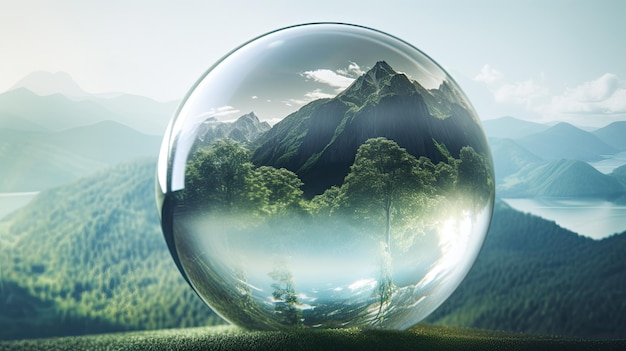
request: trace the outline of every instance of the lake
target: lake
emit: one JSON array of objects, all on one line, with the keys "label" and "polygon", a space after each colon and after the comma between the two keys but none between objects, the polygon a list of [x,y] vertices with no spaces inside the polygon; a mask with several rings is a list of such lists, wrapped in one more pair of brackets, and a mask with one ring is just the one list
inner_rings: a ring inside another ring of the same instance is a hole
[{"label": "lake", "polygon": [[28,204],[39,192],[20,192],[18,193],[0,193],[0,219],[12,212]]},{"label": "lake", "polygon": [[613,155],[609,155],[604,159],[600,161],[593,162],[588,163],[599,171],[605,174],[610,174],[614,169],[626,164],[626,151],[618,153]]},{"label": "lake", "polygon": [[595,239],[601,239],[616,233],[620,233],[626,231],[626,206],[622,205],[618,205],[608,201],[591,199],[581,199],[577,198],[567,199],[524,198],[520,199],[502,199],[516,210],[533,214],[541,217],[545,219],[554,221],[559,225],[576,233]]}]

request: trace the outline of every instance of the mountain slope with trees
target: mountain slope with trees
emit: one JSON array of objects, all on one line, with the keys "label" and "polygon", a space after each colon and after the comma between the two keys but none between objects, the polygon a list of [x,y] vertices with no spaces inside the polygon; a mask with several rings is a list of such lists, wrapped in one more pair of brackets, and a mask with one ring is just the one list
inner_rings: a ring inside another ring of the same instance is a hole
[{"label": "mountain slope with trees", "polygon": [[[4,339],[204,325],[220,321],[198,298],[177,271],[164,243],[154,203],[154,161],[144,161],[111,168],[67,186],[42,192],[32,203],[0,222],[0,338]],[[626,233],[597,241],[578,236],[538,217],[520,213],[498,201],[495,209],[491,228],[475,266],[456,292],[426,321],[439,324],[499,329],[531,333],[597,337],[626,338],[625,261],[621,258],[626,249]]]},{"label": "mountain slope with trees", "polygon": [[576,197],[601,198],[612,200],[625,194],[626,188],[615,176],[603,174],[588,164],[582,161],[566,160],[558,160],[535,166],[528,166],[520,171],[508,177],[496,188],[500,197]]},{"label": "mountain slope with trees", "polygon": [[394,141],[413,156],[429,156],[435,164],[444,160],[433,140],[446,146],[454,158],[458,158],[461,147],[471,145],[479,154],[486,155],[488,148],[479,124],[470,113],[465,101],[457,97],[444,81],[438,89],[427,91],[401,73],[396,73],[385,61],[380,61],[369,71],[358,78],[345,90],[332,99],[321,99],[312,102],[283,119],[254,143],[252,159],[254,164],[285,168],[297,174],[304,183],[303,192],[309,198],[322,192],[334,185],[340,185],[347,174],[359,147],[369,138],[384,137]]},{"label": "mountain slope with trees", "polygon": [[163,240],[154,199],[154,184],[155,162],[147,160],[110,168],[69,185],[42,192],[27,206],[0,221],[0,338],[38,337],[200,325],[217,322],[218,318],[195,295],[176,270]]},{"label": "mountain slope with trees", "polygon": [[579,236],[538,217],[516,211],[499,200],[496,206],[488,237],[474,266],[464,281],[448,300],[428,318],[427,322],[439,324],[531,333],[600,338],[626,338],[626,262],[622,257],[626,249],[626,232],[598,241]]}]

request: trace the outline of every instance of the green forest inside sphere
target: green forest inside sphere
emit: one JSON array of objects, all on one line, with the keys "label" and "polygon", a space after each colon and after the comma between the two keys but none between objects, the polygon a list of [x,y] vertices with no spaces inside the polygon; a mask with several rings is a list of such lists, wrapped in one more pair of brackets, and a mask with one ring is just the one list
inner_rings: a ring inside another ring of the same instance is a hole
[{"label": "green forest inside sphere", "polygon": [[163,138],[157,173],[157,196],[165,238],[173,258],[184,277],[203,300],[223,318],[243,328],[269,330],[296,328],[363,328],[406,329],[423,319],[448,298],[470,269],[484,241],[493,210],[494,176],[491,155],[477,115],[458,85],[433,60],[406,42],[378,31],[354,25],[323,23],[294,26],[269,33],[240,46],[208,69],[184,99]]}]

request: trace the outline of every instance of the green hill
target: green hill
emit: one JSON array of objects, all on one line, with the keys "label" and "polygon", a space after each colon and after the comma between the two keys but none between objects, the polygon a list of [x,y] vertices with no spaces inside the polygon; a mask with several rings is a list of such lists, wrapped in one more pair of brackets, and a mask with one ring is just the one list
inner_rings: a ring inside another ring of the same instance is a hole
[{"label": "green hill", "polygon": [[419,325],[406,331],[389,331],[346,329],[322,330],[298,330],[291,332],[264,332],[246,331],[229,326],[161,330],[46,339],[0,342],[0,349],[10,351],[33,350],[158,350],[252,350],[385,350],[558,350],[623,350],[626,346],[626,340],[592,340],[539,336],[470,329]]},{"label": "green hill", "polygon": [[459,288],[427,321],[432,323],[490,329],[521,331],[528,333],[563,335],[602,338],[626,338],[626,261],[622,258],[626,248],[626,232],[603,240],[597,241],[577,235],[540,218],[515,211],[500,201],[497,205],[487,240],[474,266]]},{"label": "green hill", "polygon": [[161,233],[154,198],[154,161],[143,161],[111,168],[67,186],[41,192],[28,206],[3,219],[0,226],[0,339],[84,334],[100,332],[202,325],[215,322],[217,318],[195,295],[177,271],[167,249]]},{"label": "green hill", "polygon": [[626,187],[615,177],[603,174],[585,162],[570,160],[560,160],[550,162],[537,166],[528,166],[516,173],[506,178],[502,184],[496,188],[500,197],[587,197],[611,199],[617,198],[626,193]]}]

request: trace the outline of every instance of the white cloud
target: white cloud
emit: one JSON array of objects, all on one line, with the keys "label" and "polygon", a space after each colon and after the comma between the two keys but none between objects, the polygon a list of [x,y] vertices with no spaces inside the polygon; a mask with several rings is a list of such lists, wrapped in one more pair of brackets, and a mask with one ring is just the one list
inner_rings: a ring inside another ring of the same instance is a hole
[{"label": "white cloud", "polygon": [[319,69],[311,71],[306,71],[300,74],[304,77],[309,80],[313,80],[320,83],[328,85],[331,87],[335,88],[335,91],[339,92],[343,90],[349,86],[354,80],[354,78],[348,77],[337,73],[331,70],[327,69]]},{"label": "white cloud", "polygon": [[616,75],[607,73],[597,79],[583,83],[573,88],[568,89],[561,95],[553,97],[548,112],[559,114],[626,114],[626,88],[624,84]]},{"label": "white cloud", "polygon": [[494,97],[496,102],[503,103],[521,104],[531,108],[534,107],[536,102],[547,97],[549,93],[548,89],[543,84],[537,83],[533,78],[525,81],[505,84],[501,86],[494,91]]},{"label": "white cloud", "polygon": [[339,69],[335,72],[341,75],[355,78],[364,74],[366,72],[361,69],[361,67],[355,62],[350,62],[348,68],[346,69]]},{"label": "white cloud", "polygon": [[315,89],[315,90],[305,93],[305,98],[309,101],[326,98],[332,98],[336,95],[322,92],[321,89]]},{"label": "white cloud", "polygon": [[252,98],[251,99],[255,100],[256,98],[257,100],[258,96],[254,95],[250,97]]},{"label": "white cloud", "polygon": [[566,94],[579,101],[588,102],[597,102],[605,100],[613,95],[619,87],[619,79],[616,75],[607,73],[597,79],[582,84],[572,89],[567,89]]},{"label": "white cloud", "polygon": [[470,80],[476,84],[475,90],[482,89],[484,92],[481,97],[483,106],[476,106],[477,110],[491,111],[489,113],[493,115],[499,115],[514,114],[519,117],[524,116],[528,118],[537,118],[544,108],[550,97],[550,92],[545,83],[545,79],[543,75],[525,80],[512,82],[505,79],[505,75],[502,72],[488,64],[484,64],[480,72]]},{"label": "white cloud", "polygon": [[[332,98],[352,84],[357,77],[365,73],[357,63],[353,62],[349,62],[347,69],[339,69],[334,71],[329,69],[318,69],[301,72],[300,76],[304,77],[307,81],[311,81],[322,84],[323,86],[310,91],[305,92],[303,97],[298,98],[293,98],[281,101],[288,107],[296,106],[300,106],[315,100],[326,98]],[[324,89],[329,90],[330,87],[335,94],[324,91]]]},{"label": "white cloud", "polygon": [[488,84],[492,84],[497,82],[501,80],[503,76],[501,72],[493,68],[489,65],[485,64],[482,68],[480,73],[474,77],[475,82],[476,81],[483,82]]},{"label": "white cloud", "polygon": [[319,88],[312,91],[305,93],[303,98],[297,99],[294,98],[283,101],[284,104],[288,106],[299,105],[303,105],[312,101],[325,98],[332,98],[336,95],[325,93]]},{"label": "white cloud", "polygon": [[474,82],[480,83],[492,93],[493,101],[485,100],[484,105],[501,114],[512,114],[514,110],[517,117],[537,119],[548,121],[568,121],[574,123],[581,118],[592,117],[593,119],[585,120],[584,125],[599,125],[616,120],[623,120],[626,116],[626,81],[611,73],[607,73],[595,79],[572,86],[556,93],[548,88],[549,85],[543,74],[523,81],[512,82],[504,80],[504,74],[488,65],[484,65],[478,75],[473,78]]},{"label": "white cloud", "polygon": [[225,116],[233,114],[240,112],[240,110],[236,109],[231,106],[224,106],[216,108],[212,108],[205,114],[209,117],[216,117]]}]

